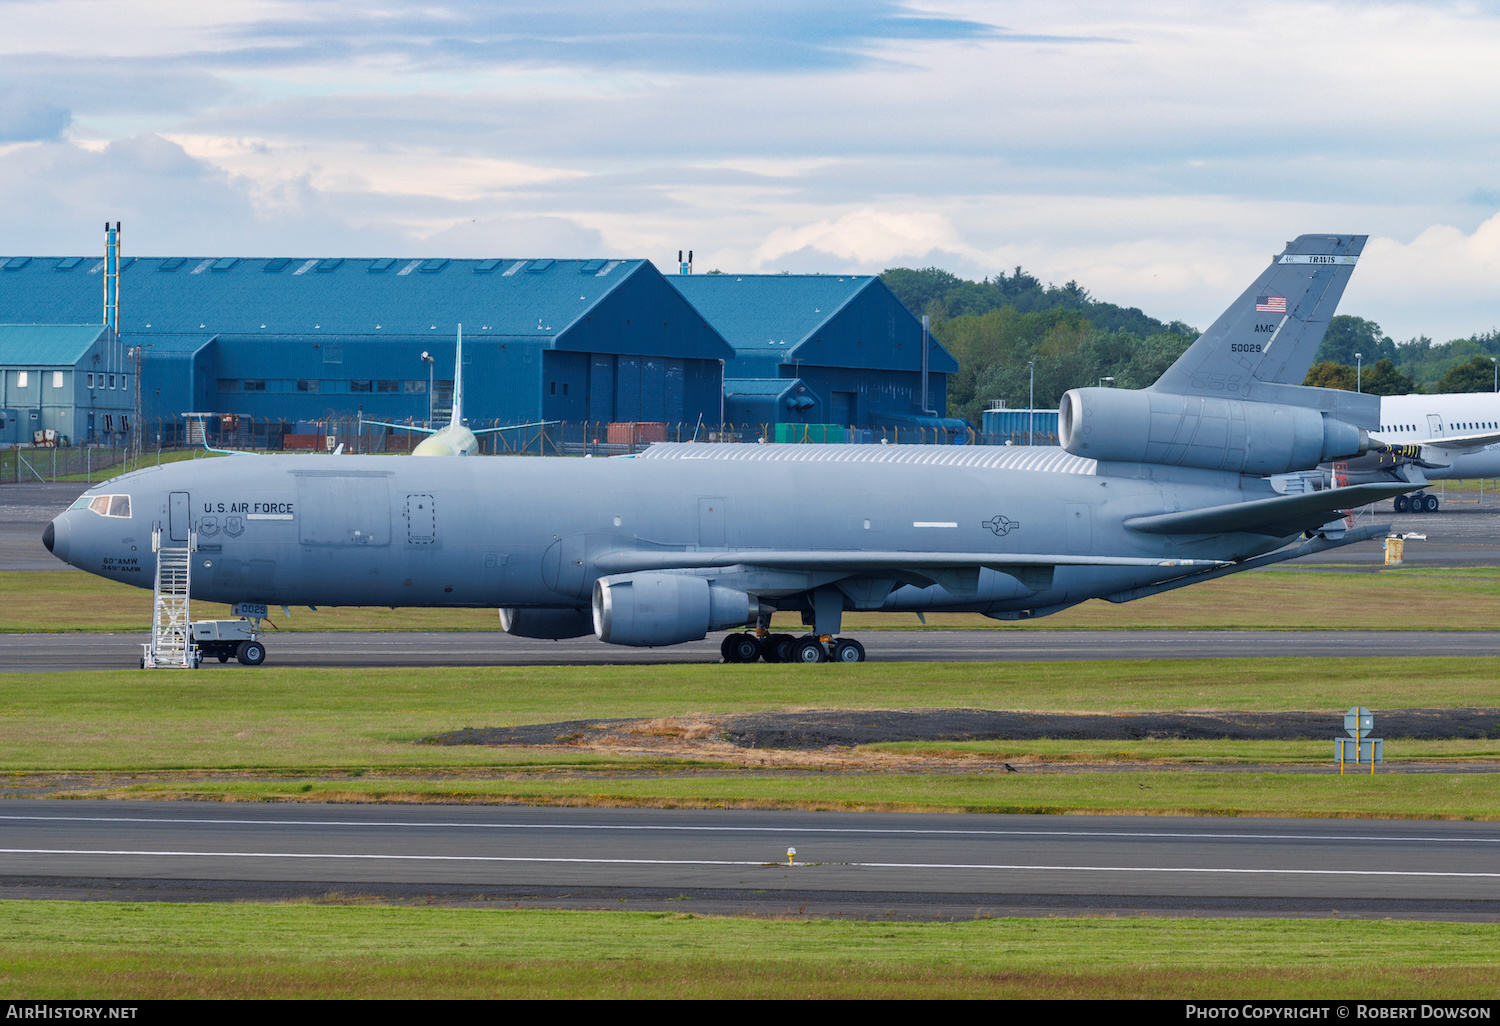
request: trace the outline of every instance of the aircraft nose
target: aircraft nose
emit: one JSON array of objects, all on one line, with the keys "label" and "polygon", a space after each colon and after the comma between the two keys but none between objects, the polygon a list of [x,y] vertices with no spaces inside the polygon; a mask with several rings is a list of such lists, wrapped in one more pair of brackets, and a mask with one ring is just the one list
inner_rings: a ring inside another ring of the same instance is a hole
[{"label": "aircraft nose", "polygon": [[43,543],[52,554],[65,562],[68,562],[70,533],[69,522],[65,514],[57,517],[45,527],[42,536]]}]

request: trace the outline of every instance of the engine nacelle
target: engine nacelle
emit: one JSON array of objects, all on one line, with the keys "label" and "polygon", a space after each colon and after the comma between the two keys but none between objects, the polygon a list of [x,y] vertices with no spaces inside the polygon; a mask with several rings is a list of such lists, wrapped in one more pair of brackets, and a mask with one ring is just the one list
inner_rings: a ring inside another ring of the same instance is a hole
[{"label": "engine nacelle", "polygon": [[1065,392],[1060,407],[1060,443],[1071,454],[1107,461],[1138,462],[1267,475],[1313,469],[1323,463],[1359,455],[1369,447],[1366,431],[1309,407],[1128,389],[1084,388]]},{"label": "engine nacelle", "polygon": [[746,625],[752,614],[747,593],[711,584],[707,579],[689,574],[642,572],[600,578],[595,584],[592,604],[594,633],[604,642],[639,647],[665,646],[704,638],[709,630]]},{"label": "engine nacelle", "polygon": [[585,636],[593,632],[593,621],[589,610],[577,608],[560,609],[520,608],[500,607],[499,614],[501,626],[506,633],[516,636],[535,639],[556,640]]}]

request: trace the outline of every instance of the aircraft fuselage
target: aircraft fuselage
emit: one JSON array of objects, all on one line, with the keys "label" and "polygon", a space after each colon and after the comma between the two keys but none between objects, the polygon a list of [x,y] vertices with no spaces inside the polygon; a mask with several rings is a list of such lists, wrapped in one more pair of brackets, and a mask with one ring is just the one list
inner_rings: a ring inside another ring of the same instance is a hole
[{"label": "aircraft fuselage", "polygon": [[[53,553],[89,572],[149,589],[153,581],[152,533],[159,527],[163,545],[183,546],[196,533],[191,597],[213,601],[322,606],[587,607],[602,556],[637,553],[744,553],[775,550],[1102,555],[1150,560],[1231,559],[1269,550],[1285,540],[1249,534],[1191,538],[1133,533],[1122,525],[1127,517],[1246,499],[1238,474],[1176,470],[1170,480],[943,465],[512,457],[420,459],[343,455],[204,458],[135,472],[93,488],[89,495],[129,494],[128,519],[74,507],[53,522]],[[1180,575],[1180,569],[1151,566],[1064,566],[1042,585],[987,568],[968,586],[951,589],[899,574],[879,575],[861,608],[1006,610],[1056,606]],[[769,596],[819,585],[808,574],[751,579],[745,590]]]}]

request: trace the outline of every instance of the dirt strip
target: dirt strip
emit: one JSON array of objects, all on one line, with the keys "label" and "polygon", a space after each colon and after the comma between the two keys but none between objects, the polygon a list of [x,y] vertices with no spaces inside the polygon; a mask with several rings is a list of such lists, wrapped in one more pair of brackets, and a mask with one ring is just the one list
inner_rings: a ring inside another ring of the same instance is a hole
[{"label": "dirt strip", "polygon": [[[487,728],[466,728],[425,739],[426,743],[445,745],[540,746],[631,742],[638,744],[651,737],[721,741],[737,748],[814,751],[894,741],[1061,740],[1262,740],[1329,740],[1344,733],[1342,715],[1308,712],[1137,713],[1112,715],[1014,712],[974,709],[828,710],[773,712],[648,720],[596,719]],[[1456,739],[1500,739],[1500,708],[1374,710],[1376,736],[1391,739],[1437,740]]]}]

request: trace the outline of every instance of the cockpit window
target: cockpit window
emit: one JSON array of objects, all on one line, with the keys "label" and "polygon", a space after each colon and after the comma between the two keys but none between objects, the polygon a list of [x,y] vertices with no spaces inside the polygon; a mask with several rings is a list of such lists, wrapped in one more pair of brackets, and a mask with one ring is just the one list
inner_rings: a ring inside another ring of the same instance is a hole
[{"label": "cockpit window", "polygon": [[89,509],[101,516],[123,518],[130,518],[131,514],[130,505],[130,497],[126,495],[105,495],[101,496],[82,496],[69,509]]}]

